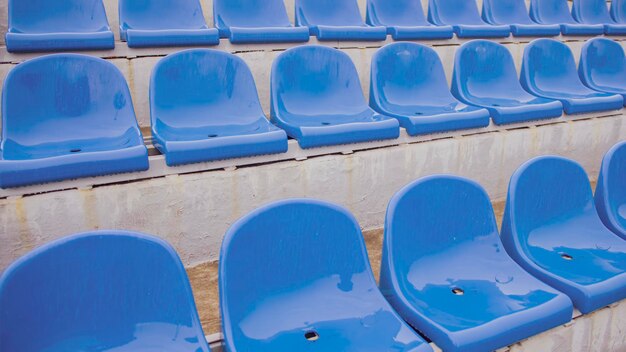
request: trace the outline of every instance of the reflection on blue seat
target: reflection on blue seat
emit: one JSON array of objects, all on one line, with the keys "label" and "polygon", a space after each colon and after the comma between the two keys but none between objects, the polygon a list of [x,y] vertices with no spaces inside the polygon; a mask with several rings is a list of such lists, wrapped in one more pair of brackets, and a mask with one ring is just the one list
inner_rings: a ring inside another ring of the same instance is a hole
[{"label": "reflection on blue seat", "polygon": [[381,49],[373,56],[372,63],[370,93],[370,104],[373,109],[385,115],[397,118],[410,135],[416,135],[472,128],[485,127],[489,125],[489,112],[485,109],[465,105],[456,100],[450,93],[441,61],[435,51],[428,47],[413,43],[394,43],[386,46]]},{"label": "reflection on blue seat", "polygon": [[615,23],[611,17],[605,0],[573,0],[572,15],[575,20],[581,23],[593,25],[600,25],[604,26],[604,32],[608,35],[622,35],[626,34],[626,24]]},{"label": "reflection on blue seat", "polygon": [[626,24],[626,0],[612,0],[611,3],[611,8],[610,12],[611,16],[614,21],[615,22],[619,24]]},{"label": "reflection on blue seat", "polygon": [[376,352],[387,351],[410,352],[432,352],[430,346],[408,327],[386,301],[376,286],[359,226],[354,218],[343,208],[317,200],[299,199],[274,203],[257,210],[235,223],[225,235],[219,265],[220,300],[226,350],[230,352],[280,352],[313,351]]},{"label": "reflection on blue seat", "polygon": [[165,156],[167,164],[171,166],[189,163],[266,154],[287,152],[287,134],[271,124],[264,115],[258,97],[252,74],[243,60],[232,54],[208,49],[196,49],[179,52],[168,56],[158,63],[153,72],[150,91],[152,130],[155,145]]},{"label": "reflection on blue seat", "polygon": [[[191,288],[184,268],[174,249],[160,239],[142,234],[117,231],[100,231],[71,236],[48,244],[27,254],[9,267],[0,279],[0,350],[25,352],[106,351],[126,352],[147,351],[186,351],[209,352],[195,306]],[[33,339],[33,331],[37,331],[37,337]]]},{"label": "reflection on blue seat", "polygon": [[620,142],[608,151],[603,160],[596,189],[595,198],[595,203],[601,219],[606,227],[621,237],[626,240],[626,142]]},{"label": "reflection on blue seat", "polygon": [[604,26],[600,24],[590,25],[576,22],[572,17],[567,2],[569,0],[531,0],[530,11],[530,15],[531,19],[538,23],[547,25],[556,24],[560,25],[562,34],[567,35],[598,35],[604,33]]},{"label": "reflection on blue seat", "polygon": [[223,38],[229,38],[232,43],[267,43],[290,42],[305,42],[309,40],[309,29],[302,27],[293,27],[289,20],[283,0],[213,0],[213,15],[215,25]]},{"label": "reflection on blue seat", "polygon": [[586,42],[582,50],[579,65],[579,76],[586,86],[598,91],[622,95],[626,102],[626,57],[623,48],[619,43],[609,39],[603,38],[596,38]]},{"label": "reflection on blue seat", "polygon": [[625,99],[620,95],[594,91],[583,84],[578,74],[576,64],[571,51],[567,45],[559,41],[548,39],[539,39],[530,43],[525,49],[523,57],[522,71],[520,80],[524,88],[531,93],[538,96],[561,101],[567,114],[573,114],[598,111],[615,110],[621,109]]},{"label": "reflection on blue seat", "polygon": [[495,38],[500,37],[508,37],[510,34],[510,26],[506,25],[491,25],[482,20],[475,1],[461,0],[429,0],[428,20],[432,23],[439,26],[448,25],[453,26],[454,31],[459,38],[464,38],[491,37]]},{"label": "reflection on blue seat", "polygon": [[386,27],[388,32],[394,40],[444,39],[449,39],[453,37],[453,28],[450,26],[435,26],[426,21],[423,12],[420,0],[396,0],[392,1],[384,0],[367,0],[367,13],[366,20],[367,24],[374,26],[382,26]]},{"label": "reflection on blue seat", "polygon": [[26,52],[67,50],[114,49],[114,36],[110,29],[102,0],[9,0],[8,7],[8,29],[6,35],[6,44],[8,52]]},{"label": "reflection on blue seat", "polygon": [[526,5],[524,0],[483,0],[483,12],[482,16],[485,21],[493,25],[510,25],[513,36],[556,36],[560,35],[560,26],[557,24],[548,25],[535,23],[530,19]]},{"label": "reflection on blue seat", "polygon": [[572,316],[573,306],[568,297],[531,276],[516,264],[506,253],[499,238],[495,217],[488,195],[477,183],[454,176],[441,175],[423,178],[403,188],[392,199],[387,210],[380,283],[381,291],[403,318],[412,326],[423,333],[445,351],[491,351],[568,322]]},{"label": "reflection on blue seat", "polygon": [[573,300],[575,307],[585,314],[626,298],[626,242],[605,227],[597,214],[588,177],[582,167],[571,160],[554,156],[534,158],[520,167],[511,178],[502,228],[502,237],[506,250],[519,264],[536,277],[566,294]]},{"label": "reflection on blue seat", "polygon": [[367,25],[361,17],[356,0],[296,0],[295,4],[296,8],[296,26],[308,27],[311,35],[316,36],[320,41],[345,40],[376,41],[382,41],[386,39],[387,32],[386,28],[381,26],[373,27]]},{"label": "reflection on blue seat", "polygon": [[208,27],[203,16],[199,0],[119,0],[119,10],[120,36],[122,41],[127,41],[129,47],[189,46],[194,45],[214,45],[219,44],[219,35],[217,29]]},{"label": "reflection on blue seat", "polygon": [[75,54],[56,54],[33,59],[19,65],[10,72],[5,81],[2,93],[2,136],[0,156],[0,187],[5,188],[75,178],[144,170],[148,169],[148,156],[135,116],[129,90],[121,72],[111,63],[95,57]]},{"label": "reflection on blue seat", "polygon": [[519,82],[513,59],[509,51],[502,45],[487,40],[474,40],[463,45],[457,50],[452,81],[452,93],[460,100],[465,103],[487,108],[496,124],[502,124],[560,117],[564,109],[560,102],[534,96],[525,91]]},{"label": "reflection on blue seat", "polygon": [[366,103],[356,69],[348,55],[341,51],[324,46],[310,45],[290,49],[281,54],[274,62],[271,75],[271,118],[273,122],[286,131],[288,135],[298,140],[300,147],[305,148],[388,139],[399,138],[399,122],[394,118],[377,114]]}]

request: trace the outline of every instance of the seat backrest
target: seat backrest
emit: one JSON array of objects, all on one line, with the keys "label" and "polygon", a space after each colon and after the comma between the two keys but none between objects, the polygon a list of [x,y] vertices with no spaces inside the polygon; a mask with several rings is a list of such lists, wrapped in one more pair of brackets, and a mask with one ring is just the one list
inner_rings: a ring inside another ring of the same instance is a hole
[{"label": "seat backrest", "polygon": [[592,88],[613,87],[621,87],[626,80],[626,56],[624,50],[620,44],[613,40],[605,38],[594,38],[586,42],[582,49],[579,66],[579,75],[583,82]]},{"label": "seat backrest", "polygon": [[334,25],[337,26],[362,26],[364,23],[356,0],[295,0],[295,9],[296,13],[295,18],[296,26]]},{"label": "seat backrest", "polygon": [[150,101],[152,126],[165,126],[192,130],[200,126],[209,126],[213,124],[223,125],[225,119],[232,123],[241,124],[252,123],[264,117],[253,76],[245,62],[235,55],[212,49],[192,49],[169,55],[160,61],[153,70],[150,88]]},{"label": "seat backrest", "polygon": [[[274,203],[256,210],[235,223],[226,233],[221,252],[219,275],[221,308],[225,338],[228,350],[253,350],[251,345],[242,344],[235,348],[235,341],[261,340],[268,339],[276,333],[320,322],[312,320],[317,315],[322,321],[337,319],[345,313],[340,309],[318,309],[325,304],[321,300],[336,296],[357,295],[377,289],[369,263],[360,228],[355,219],[344,209],[329,203],[307,199],[293,199]],[[302,346],[304,332],[297,332],[299,344],[290,339],[291,346]],[[266,324],[253,324],[251,320],[266,321]],[[297,311],[290,310],[294,304],[302,307]],[[269,322],[267,317],[275,317]]]},{"label": "seat backrest", "polygon": [[271,99],[272,117],[277,112],[288,112],[306,116],[314,114],[357,114],[366,111],[367,107],[356,68],[348,55],[339,50],[324,46],[314,45],[307,45],[293,48],[286,51],[277,57],[274,61],[271,76]]},{"label": "seat backrest", "polygon": [[578,75],[577,68],[574,58],[570,49],[567,45],[559,41],[551,39],[538,39],[533,41],[525,48],[523,58],[521,80],[523,86],[528,87],[532,91],[562,91],[563,89],[588,91],[588,88],[584,87]]},{"label": "seat backrest", "polygon": [[99,149],[99,142],[108,145],[107,140],[125,135],[128,139],[128,143],[134,145],[143,143],[139,131],[128,86],[121,72],[110,62],[93,56],[74,54],[54,54],[33,59],[16,66],[5,79],[2,95],[2,146],[4,157],[20,159],[29,155],[23,155],[29,148],[49,144],[89,140],[94,151]]},{"label": "seat backrest", "polygon": [[421,102],[428,104],[444,101],[448,102],[454,99],[450,93],[442,64],[437,54],[432,48],[419,44],[404,42],[400,42],[387,45],[376,52],[372,58],[370,100],[376,105],[383,108],[390,104],[404,106],[417,104]]},{"label": "seat backrest", "polygon": [[610,12],[611,16],[615,22],[620,23],[626,23],[626,0],[612,0],[611,4],[611,8]]},{"label": "seat backrest", "polygon": [[613,22],[610,16],[606,1],[604,0],[573,0],[572,15],[575,20],[581,23],[592,24],[608,24]]},{"label": "seat backrest", "polygon": [[623,237],[623,229],[626,229],[626,218],[623,214],[626,201],[626,142],[621,142],[611,148],[606,154],[603,160],[596,190],[595,198],[595,202],[600,216],[605,225],[614,231],[620,233]]},{"label": "seat backrest", "polygon": [[194,29],[207,28],[206,23],[199,0],[119,0],[119,19],[120,27],[124,30],[130,28],[137,28],[145,30],[172,29]]},{"label": "seat backrest", "polygon": [[109,30],[108,22],[102,0],[9,0],[8,7],[9,32],[20,33],[81,32],[94,32],[98,31]]},{"label": "seat backrest", "polygon": [[371,24],[379,24],[387,26],[421,26],[428,25],[424,15],[420,0],[396,0],[392,1],[384,0],[367,0],[367,22]]},{"label": "seat backrest", "polygon": [[483,9],[482,16],[485,21],[492,24],[502,24],[506,25],[517,24],[534,24],[530,19],[526,5],[524,0],[483,0]]},{"label": "seat backrest", "polygon": [[472,0],[429,0],[429,5],[428,18],[431,23],[439,25],[457,25],[461,24],[472,25],[484,25],[479,13],[476,2]]},{"label": "seat backrest", "polygon": [[531,0],[530,7],[530,16],[535,22],[546,24],[570,24],[575,23],[570,12],[567,2],[567,0]]},{"label": "seat backrest", "polygon": [[181,350],[209,351],[198,317],[190,285],[184,268],[173,248],[163,241],[151,236],[121,231],[100,231],[71,236],[51,243],[28,254],[9,267],[0,279],[0,350],[30,352],[49,350],[64,351],[108,350],[121,346],[130,347],[143,337],[153,344],[161,341],[176,342]]},{"label": "seat backrest", "polygon": [[215,26],[219,29],[227,27],[287,27],[291,26],[283,0],[213,0],[213,14]]}]

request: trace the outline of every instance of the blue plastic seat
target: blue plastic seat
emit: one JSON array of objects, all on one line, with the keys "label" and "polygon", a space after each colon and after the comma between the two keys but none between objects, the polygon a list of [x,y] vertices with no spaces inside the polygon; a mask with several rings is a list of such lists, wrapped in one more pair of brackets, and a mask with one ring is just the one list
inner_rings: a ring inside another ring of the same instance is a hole
[{"label": "blue plastic seat", "polygon": [[562,35],[599,35],[604,33],[604,25],[598,24],[584,24],[576,22],[572,17],[567,2],[569,0],[530,0],[530,18],[537,23],[549,25],[556,24],[560,25]]},{"label": "blue plastic seat", "polygon": [[210,352],[196,310],[190,285],[184,268],[173,248],[160,239],[142,234],[117,231],[100,231],[71,236],[53,242],[33,251],[12,264],[0,278],[0,350],[27,352],[106,351],[125,352],[148,351],[185,351]]},{"label": "blue plastic seat", "polygon": [[196,45],[219,45],[219,34],[217,29],[208,27],[204,18],[199,0],[119,0],[119,11],[120,33],[121,40],[127,42],[129,47],[191,46]]},{"label": "blue plastic seat", "polygon": [[572,15],[576,22],[593,25],[600,25],[604,26],[604,33],[608,35],[626,35],[626,24],[615,23],[611,17],[605,0],[573,0]]},{"label": "blue plastic seat", "polygon": [[305,42],[309,40],[309,29],[302,27],[295,27],[290,24],[283,0],[213,0],[213,9],[214,22],[222,38],[229,38],[232,43],[267,43],[290,42]]},{"label": "blue plastic seat", "polygon": [[311,35],[315,36],[321,41],[331,41],[335,40],[340,41],[346,40],[367,41],[386,41],[387,29],[381,26],[373,27],[366,24],[361,17],[356,0],[295,0],[296,12],[296,26],[308,27]]},{"label": "blue plastic seat", "polygon": [[531,274],[569,296],[578,310],[585,314],[626,298],[626,242],[605,227],[597,214],[588,177],[582,167],[571,160],[554,156],[546,156],[533,159],[520,167],[512,176],[502,228],[503,243],[508,253]]},{"label": "blue plastic seat", "polygon": [[155,67],[151,80],[150,95],[152,134],[155,146],[165,155],[166,163],[171,166],[189,163],[284,152],[288,149],[286,133],[271,124],[264,115],[259,100],[255,83],[251,73],[244,61],[235,55],[215,50],[205,49],[195,49],[172,54],[161,60]]},{"label": "blue plastic seat", "polygon": [[8,30],[6,34],[6,44],[8,52],[26,52],[72,50],[85,50],[114,49],[114,36],[109,26],[102,0],[8,0]]},{"label": "blue plastic seat", "polygon": [[483,0],[483,5],[482,16],[485,21],[493,25],[510,25],[513,36],[559,36],[561,31],[559,24],[540,24],[536,23],[531,20],[524,0]]},{"label": "blue plastic seat", "polygon": [[611,3],[610,15],[614,22],[620,24],[626,24],[626,0],[612,0]]},{"label": "blue plastic seat", "polygon": [[409,327],[401,319],[378,290],[370,266],[361,231],[355,219],[344,209],[328,203],[307,199],[296,199],[274,203],[254,211],[233,225],[225,235],[219,264],[220,302],[226,350],[230,352],[284,352],[307,351],[376,352],[387,351],[410,352],[432,352],[431,347]]},{"label": "blue plastic seat", "polygon": [[467,104],[483,107],[489,110],[494,121],[497,125],[526,121],[554,118],[561,117],[564,108],[560,102],[531,95],[522,88],[519,81],[513,59],[509,51],[504,46],[494,42],[483,40],[475,40],[464,44],[456,52],[452,82],[452,92],[458,99]]},{"label": "blue plastic seat", "polygon": [[75,54],[55,54],[30,60],[15,67],[6,78],[2,94],[2,136],[0,152],[0,187],[5,188],[85,177],[144,170],[148,169],[148,154],[136,120],[130,93],[122,73],[111,63],[95,57]]},{"label": "blue plastic seat", "polygon": [[428,21],[438,26],[451,25],[458,38],[499,38],[508,37],[511,31],[509,25],[492,25],[487,23],[481,18],[475,1],[469,0],[429,0]]},{"label": "blue plastic seat", "polygon": [[603,160],[596,188],[595,199],[595,203],[599,216],[606,227],[626,241],[626,142],[621,142],[610,149],[605,156]]},{"label": "blue plastic seat", "polygon": [[583,84],[578,74],[576,64],[570,48],[562,42],[550,39],[537,39],[529,44],[524,51],[521,77],[520,80],[524,88],[531,93],[538,96],[561,101],[567,114],[573,114],[599,111],[616,110],[623,108],[624,98],[620,95],[594,91]]},{"label": "blue plastic seat", "polygon": [[323,46],[309,45],[290,49],[281,54],[273,63],[271,78],[271,121],[286,131],[289,136],[298,140],[299,145],[304,148],[399,138],[399,122],[394,118],[378,114],[367,105],[356,69],[348,55],[339,50]]},{"label": "blue plastic seat", "polygon": [[565,323],[571,320],[573,307],[569,298],[528,274],[507,255],[499,238],[496,221],[489,197],[479,185],[469,180],[453,176],[439,175],[421,179],[400,190],[392,199],[387,210],[380,284],[381,290],[390,303],[409,324],[433,341],[439,347],[448,352],[492,351]]},{"label": "blue plastic seat", "polygon": [[489,125],[490,113],[485,109],[465,105],[454,98],[450,92],[441,61],[434,50],[426,46],[413,43],[394,43],[379,49],[372,59],[370,94],[370,104],[372,108],[384,115],[395,117],[410,135],[416,135],[473,128],[485,127]]},{"label": "blue plastic seat", "polygon": [[396,0],[392,1],[384,0],[368,0],[366,20],[367,24],[374,26],[383,26],[387,28],[387,32],[391,35],[394,40],[446,39],[451,39],[454,33],[452,26],[435,26],[425,20],[420,0]]},{"label": "blue plastic seat", "polygon": [[583,83],[587,86],[595,90],[608,93],[619,94],[624,98],[626,103],[626,56],[623,49],[619,43],[609,39],[603,38],[596,38],[586,42],[582,49],[579,66],[579,75]]}]

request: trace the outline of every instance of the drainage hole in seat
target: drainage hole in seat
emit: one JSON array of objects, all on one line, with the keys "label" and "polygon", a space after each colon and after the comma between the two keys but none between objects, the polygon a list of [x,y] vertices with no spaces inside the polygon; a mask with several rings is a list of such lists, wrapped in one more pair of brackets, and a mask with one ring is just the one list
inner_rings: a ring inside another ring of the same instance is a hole
[{"label": "drainage hole in seat", "polygon": [[218,136],[217,134],[210,134],[209,133],[208,138],[214,138]]},{"label": "drainage hole in seat", "polygon": [[73,153],[78,153],[82,151],[82,149],[71,149],[70,152]]},{"label": "drainage hole in seat", "polygon": [[463,290],[460,288],[453,288],[452,291],[452,293],[459,296],[464,295],[464,290]]},{"label": "drainage hole in seat", "polygon": [[502,105],[499,104],[492,104],[493,107],[498,107]]},{"label": "drainage hole in seat", "polygon": [[423,115],[423,113],[419,112],[415,112],[414,115]]},{"label": "drainage hole in seat", "polygon": [[305,339],[309,341],[317,341],[319,338],[319,334],[315,331],[307,331],[304,335]]},{"label": "drainage hole in seat", "polygon": [[321,124],[327,126],[332,124],[328,122],[322,122]]},{"label": "drainage hole in seat", "polygon": [[570,255],[566,253],[562,253],[560,254],[563,259],[566,260],[570,261],[573,260],[573,257]]}]

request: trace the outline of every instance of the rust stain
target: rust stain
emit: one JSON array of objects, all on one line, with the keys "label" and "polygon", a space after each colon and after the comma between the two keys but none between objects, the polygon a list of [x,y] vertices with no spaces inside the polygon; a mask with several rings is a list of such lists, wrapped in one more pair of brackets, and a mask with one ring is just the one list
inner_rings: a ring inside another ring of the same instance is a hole
[{"label": "rust stain", "polygon": [[35,247],[35,240],[29,226],[27,213],[24,204],[24,200],[21,196],[15,199],[15,212],[19,225],[19,247],[22,253],[18,254],[23,254],[31,250]]},{"label": "rust stain", "polygon": [[79,193],[81,196],[83,207],[84,219],[86,228],[96,230],[100,228],[100,224],[97,212],[97,200],[92,188],[87,189],[79,189]]}]

